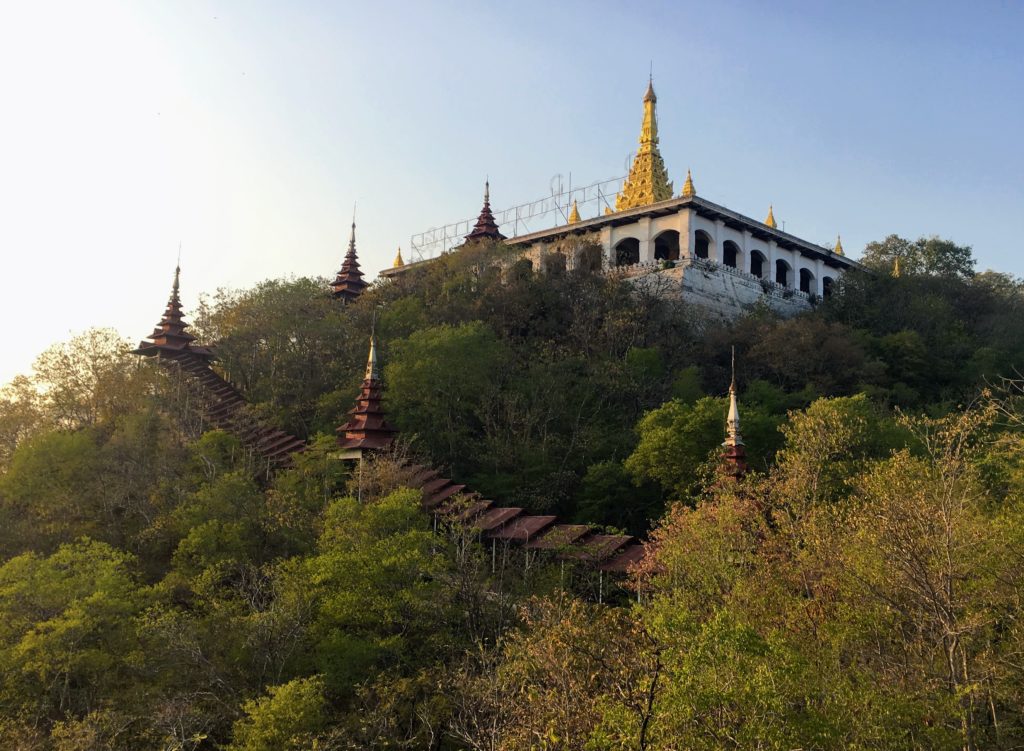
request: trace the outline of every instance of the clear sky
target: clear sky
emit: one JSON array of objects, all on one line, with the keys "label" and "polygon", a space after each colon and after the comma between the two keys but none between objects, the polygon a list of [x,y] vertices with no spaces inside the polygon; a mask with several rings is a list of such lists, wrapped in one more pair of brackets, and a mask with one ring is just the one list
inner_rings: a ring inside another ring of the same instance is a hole
[{"label": "clear sky", "polygon": [[334,2],[34,0],[0,3],[0,311],[5,327],[0,383],[25,370],[46,346],[91,326],[112,326],[135,340],[149,333],[165,303],[181,241],[183,302],[192,309],[200,293],[288,275],[332,275],[340,265],[355,200],[359,256],[370,275],[388,264],[413,233],[478,213],[484,176],[489,175],[496,209],[545,196],[555,173],[579,185],[623,174],[624,161],[636,145],[649,66],[653,63],[663,156],[678,190],[689,167],[700,195],[759,219],[771,204],[787,231],[814,242],[831,243],[839,232],[849,255],[892,232],[912,238],[933,233],[973,246],[981,267],[1024,275],[1021,223],[1024,216],[1024,4],[1016,2],[502,2]]}]

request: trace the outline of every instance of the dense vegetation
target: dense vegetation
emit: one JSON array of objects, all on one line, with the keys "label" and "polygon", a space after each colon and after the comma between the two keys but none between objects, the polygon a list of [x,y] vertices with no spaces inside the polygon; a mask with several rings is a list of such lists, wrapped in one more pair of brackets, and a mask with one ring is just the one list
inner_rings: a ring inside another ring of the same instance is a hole
[{"label": "dense vegetation", "polygon": [[[185,382],[148,362],[138,363],[115,333],[97,330],[47,350],[29,376],[0,391],[0,739],[11,749],[341,749],[346,748],[543,749],[1012,749],[1024,745],[1024,629],[1020,582],[1024,580],[1024,395],[1016,368],[1024,359],[1024,285],[1006,275],[974,272],[970,249],[934,238],[890,238],[868,246],[865,259],[879,273],[847,275],[839,292],[802,317],[781,321],[764,309],[724,325],[670,297],[597,273],[496,273],[504,248],[466,248],[342,307],[324,293],[324,280],[283,280],[213,296],[195,314],[195,333],[217,345],[221,367],[263,419],[311,439],[291,469],[268,476],[233,436],[206,427]],[[408,481],[407,456],[425,460],[494,499],[648,537],[651,551],[634,575],[598,589],[592,569],[541,559],[527,567],[514,547],[493,559],[469,530],[451,526],[435,533]],[[333,434],[359,387],[371,326],[381,341],[390,418],[403,430],[400,445],[355,476],[332,454]],[[719,472],[731,346],[736,347],[744,435],[754,471],[738,484]]]}]

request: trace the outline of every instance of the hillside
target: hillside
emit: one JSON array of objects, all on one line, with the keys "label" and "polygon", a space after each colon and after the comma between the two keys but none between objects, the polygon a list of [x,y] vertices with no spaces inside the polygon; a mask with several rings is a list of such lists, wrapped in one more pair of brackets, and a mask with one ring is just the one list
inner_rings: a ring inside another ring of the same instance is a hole
[{"label": "hillside", "polygon": [[[189,315],[193,335],[216,348],[219,372],[245,397],[254,418],[309,441],[291,466],[271,473],[232,435],[211,427],[183,378],[128,353],[133,344],[100,329],[46,351],[31,378],[17,379],[0,396],[0,737],[13,749],[431,749],[1018,748],[1024,740],[1020,582],[1024,573],[1024,382],[1024,283],[996,272],[974,273],[970,249],[934,238],[891,238],[868,246],[865,261],[875,274],[849,273],[836,293],[803,316],[783,320],[764,309],[723,325],[676,298],[599,273],[495,272],[508,251],[502,245],[470,247],[368,291],[348,306],[330,298],[325,279],[272,280],[249,290],[217,292]],[[502,503],[649,539],[648,555],[630,576],[608,578],[583,564],[514,549],[495,556],[469,527],[432,526],[408,480],[409,464],[424,463]],[[396,449],[357,470],[334,455],[334,433],[359,391],[371,329],[379,339],[388,417],[401,431]],[[719,471],[733,346],[743,435],[752,472],[738,482]]]}]

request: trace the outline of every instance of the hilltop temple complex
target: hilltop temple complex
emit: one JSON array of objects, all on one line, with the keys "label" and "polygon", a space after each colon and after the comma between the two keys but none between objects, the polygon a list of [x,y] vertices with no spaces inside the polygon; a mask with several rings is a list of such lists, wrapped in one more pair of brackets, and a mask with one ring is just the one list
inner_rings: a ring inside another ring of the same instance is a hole
[{"label": "hilltop temple complex", "polygon": [[[689,170],[679,196],[675,196],[659,149],[654,87],[650,83],[643,99],[644,111],[639,150],[622,188],[601,216],[584,219],[573,201],[565,225],[506,239],[490,206],[490,182],[485,183],[483,206],[464,243],[503,243],[517,251],[515,263],[525,263],[542,274],[575,269],[618,274],[637,283],[655,279],[674,281],[685,299],[728,318],[761,302],[782,313],[796,312],[829,295],[842,272],[860,265],[844,256],[840,242],[830,250],[779,231],[771,205],[763,223],[700,198]],[[526,566],[534,555],[546,551],[562,560],[583,562],[604,574],[628,572],[644,555],[645,544],[629,535],[605,534],[585,524],[563,524],[555,516],[524,513],[524,509],[496,504],[427,466],[408,464],[405,468],[407,484],[422,491],[424,508],[437,524],[451,522],[467,524],[491,550],[492,560],[501,544],[504,556],[509,545],[524,549]],[[174,373],[195,397],[204,423],[233,433],[270,472],[291,465],[293,456],[307,449],[306,441],[267,424],[251,412],[243,395],[212,368],[214,350],[197,345],[184,320],[179,293],[180,270],[176,268],[170,298],[155,331],[133,352],[154,359]],[[372,334],[369,355],[360,391],[346,421],[337,428],[337,456],[358,462],[390,450],[398,432],[383,415],[384,388],[377,359],[376,340]],[[748,471],[734,379],[729,389],[729,410],[721,456],[723,476],[739,479]],[[358,262],[354,216],[347,250],[329,292],[343,306],[357,301],[369,286]],[[385,278],[407,273],[428,261],[406,264],[399,249],[393,267],[380,273]]]},{"label": "hilltop temple complex", "polygon": [[[638,281],[654,276],[676,282],[684,299],[723,317],[733,317],[761,303],[782,314],[796,314],[829,295],[844,271],[861,265],[845,256],[839,240],[829,249],[780,230],[771,206],[762,222],[700,197],[689,170],[679,195],[675,195],[660,150],[654,85],[650,81],[643,99],[643,115],[638,150],[621,190],[601,215],[584,220],[573,201],[566,224],[509,238],[502,235],[490,206],[489,183],[485,188],[484,204],[472,232],[465,237],[466,242],[503,241],[541,273],[575,268],[619,274]],[[408,272],[419,264],[399,265],[379,272],[384,279]]]}]

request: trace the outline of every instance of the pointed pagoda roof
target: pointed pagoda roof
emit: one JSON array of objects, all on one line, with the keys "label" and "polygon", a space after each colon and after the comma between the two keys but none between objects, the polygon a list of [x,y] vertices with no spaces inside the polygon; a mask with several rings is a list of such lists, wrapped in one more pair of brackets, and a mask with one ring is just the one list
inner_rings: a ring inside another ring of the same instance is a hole
[{"label": "pointed pagoda roof", "polygon": [[482,208],[475,225],[470,233],[464,237],[467,242],[486,240],[498,241],[507,239],[499,230],[490,206],[489,199],[489,179],[485,183],[484,200]]},{"label": "pointed pagoda roof", "polygon": [[768,214],[764,222],[764,224],[771,228],[776,229],[778,226],[773,213],[773,205],[770,204]]},{"label": "pointed pagoda roof", "polygon": [[686,179],[681,193],[682,197],[692,197],[696,195],[695,187],[692,178],[691,172],[688,168]]},{"label": "pointed pagoda roof", "polygon": [[363,277],[357,257],[355,239],[355,218],[353,214],[349,244],[340,270],[331,286],[333,296],[337,299],[341,299],[345,303],[352,302],[360,296],[368,285]]},{"label": "pointed pagoda roof", "polygon": [[402,268],[405,264],[403,257],[402,258],[401,248],[399,247],[394,261],[392,267],[395,268]]},{"label": "pointed pagoda roof", "polygon": [[616,197],[615,210],[620,211],[647,205],[673,198],[673,188],[658,147],[658,129],[656,113],[656,104],[657,100],[653,87],[653,80],[650,78],[648,87],[643,99],[644,113],[639,141],[640,147],[635,157],[628,176],[621,191]]},{"label": "pointed pagoda roof", "polygon": [[175,270],[171,293],[163,315],[151,334],[132,352],[144,356],[175,357],[187,354],[194,355],[206,360],[212,359],[213,353],[207,348],[194,345],[195,337],[187,332],[188,325],[184,320],[180,298],[180,264]]},{"label": "pointed pagoda roof", "polygon": [[729,409],[726,424],[726,438],[722,445],[724,449],[723,458],[728,474],[737,477],[743,476],[747,470],[745,447],[740,430],[740,420],[736,388],[735,371],[735,351],[733,347],[732,358],[732,375],[729,390]]},{"label": "pointed pagoda roof", "polygon": [[365,452],[384,449],[391,445],[397,431],[384,418],[384,412],[381,405],[383,392],[383,386],[379,371],[375,335],[371,334],[369,354],[361,389],[354,408],[349,411],[350,419],[336,430],[342,458],[356,459],[362,457]]},{"label": "pointed pagoda roof", "polygon": [[578,223],[581,219],[576,200],[574,198],[568,218],[568,223],[571,224]]},{"label": "pointed pagoda roof", "polygon": [[838,255],[845,255],[844,250],[842,246],[841,240],[841,236],[837,234],[837,240],[834,248],[834,252]]}]

